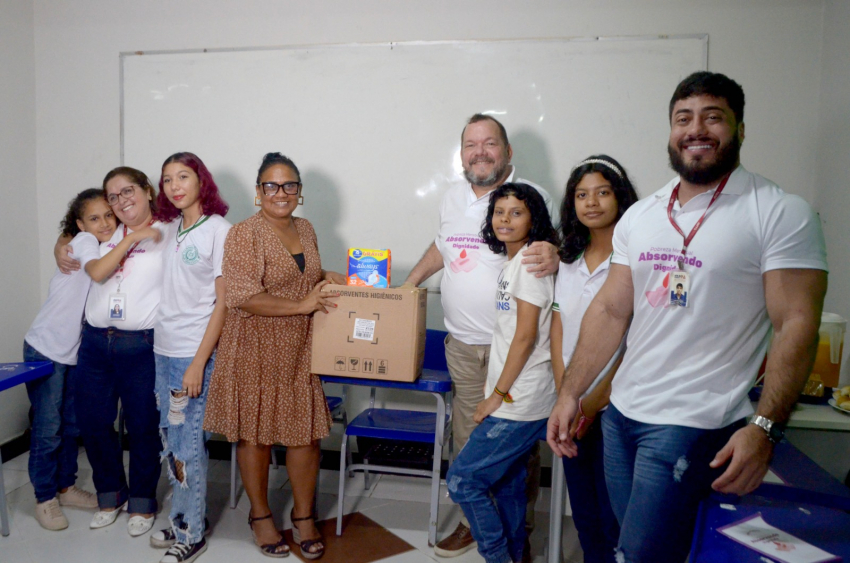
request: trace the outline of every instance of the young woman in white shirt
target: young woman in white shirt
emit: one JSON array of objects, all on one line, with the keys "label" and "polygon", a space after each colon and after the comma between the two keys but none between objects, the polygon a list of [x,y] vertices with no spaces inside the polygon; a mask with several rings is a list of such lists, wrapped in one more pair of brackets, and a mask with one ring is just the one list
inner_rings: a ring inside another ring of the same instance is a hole
[{"label": "young woman in white shirt", "polygon": [[154,548],[168,547],[161,563],[185,563],[193,561],[206,550],[205,534],[208,530],[205,517],[208,456],[203,425],[208,390],[214,363],[214,353],[225,319],[224,281],[222,277],[222,261],[225,240],[231,224],[222,217],[229,211],[211,174],[200,158],[191,153],[181,152],[167,157],[162,168],[158,200],[159,216],[165,222],[164,237],[168,246],[163,254],[164,266],[162,294],[155,326],[154,352],[156,364],[156,393],[163,448],[162,456],[167,461],[173,492],[170,514],[170,527],[151,534],[150,543]]},{"label": "young woman in white shirt", "polygon": [[76,487],[78,430],[73,400],[74,378],[84,307],[91,283],[86,267],[89,262],[100,258],[99,245],[111,238],[116,228],[116,218],[107,203],[102,189],[90,188],[79,193],[71,201],[60,226],[62,237],[72,239],[74,257],[82,265],[81,269],[66,275],[57,270],[50,282],[48,296],[24,338],[23,361],[52,361],[54,368],[52,374],[26,383],[26,388],[33,410],[29,465],[29,472],[36,499],[36,519],[43,528],[50,530],[62,530],[70,525],[59,505],[83,508],[98,508],[94,494]]},{"label": "young woman in white shirt", "polygon": [[[623,167],[608,155],[593,155],[579,163],[571,172],[560,212],[561,258],[555,289],[551,330],[551,352],[553,373],[558,387],[577,343],[581,321],[588,306],[606,279],[613,249],[612,238],[617,222],[638,197]],[[594,422],[597,415],[608,403],[611,382],[624,350],[625,338],[620,348],[579,403],[576,438],[579,454],[574,458],[562,457],[573,515],[586,563],[614,563],[620,527],[611,508],[604,477],[603,460],[603,438],[600,424]]]},{"label": "young woman in white shirt", "polygon": [[463,508],[480,553],[487,563],[518,562],[522,560],[527,538],[525,527],[527,461],[533,445],[545,437],[547,421],[556,397],[550,362],[549,335],[551,309],[554,291],[552,274],[538,278],[521,265],[521,250],[534,241],[545,241],[557,245],[557,234],[551,223],[545,203],[539,192],[527,184],[509,183],[496,188],[491,194],[487,216],[481,235],[494,253],[506,253],[508,258],[499,277],[495,298],[496,317],[484,399],[477,407],[473,419],[478,424],[446,475],[451,498]]}]

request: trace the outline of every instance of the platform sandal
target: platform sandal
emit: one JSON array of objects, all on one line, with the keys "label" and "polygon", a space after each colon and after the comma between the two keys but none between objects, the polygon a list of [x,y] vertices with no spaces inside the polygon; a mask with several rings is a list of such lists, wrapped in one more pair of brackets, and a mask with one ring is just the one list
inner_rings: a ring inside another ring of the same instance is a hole
[{"label": "platform sandal", "polygon": [[[248,522],[251,529],[254,541],[255,544],[263,555],[274,558],[281,558],[286,557],[290,554],[290,550],[285,539],[281,533],[281,538],[277,543],[264,544],[260,544],[254,531],[253,524],[254,522],[272,518],[272,514],[270,512],[268,515],[260,517],[251,517],[249,514]],[[278,550],[281,548],[286,548],[281,551]]]},{"label": "platform sandal", "polygon": [[[300,532],[295,523],[300,521],[311,520],[315,520],[315,515],[312,514],[308,516],[299,518],[294,518],[294,507],[289,515],[292,523],[292,533],[294,541],[299,544],[302,557],[309,560],[317,559],[323,556],[325,549],[322,537],[302,541]],[[318,544],[321,547],[314,552],[311,552],[310,549]]]}]

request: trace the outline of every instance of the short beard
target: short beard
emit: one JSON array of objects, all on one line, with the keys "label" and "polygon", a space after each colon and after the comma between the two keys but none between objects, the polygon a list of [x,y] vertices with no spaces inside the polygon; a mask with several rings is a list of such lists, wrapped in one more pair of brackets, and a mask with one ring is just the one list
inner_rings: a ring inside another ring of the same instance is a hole
[{"label": "short beard", "polygon": [[718,182],[721,178],[735,169],[739,160],[740,152],[740,142],[738,136],[734,135],[730,143],[718,152],[716,161],[712,164],[705,165],[701,162],[696,162],[690,166],[686,164],[680,152],[678,152],[668,143],[668,153],[671,167],[686,182],[696,185],[708,185]]},{"label": "short beard", "polygon": [[485,176],[475,176],[471,169],[464,168],[463,173],[465,177],[473,186],[480,187],[487,187],[491,186],[503,176],[507,170],[508,164],[504,163],[501,167],[493,169],[491,173]]}]

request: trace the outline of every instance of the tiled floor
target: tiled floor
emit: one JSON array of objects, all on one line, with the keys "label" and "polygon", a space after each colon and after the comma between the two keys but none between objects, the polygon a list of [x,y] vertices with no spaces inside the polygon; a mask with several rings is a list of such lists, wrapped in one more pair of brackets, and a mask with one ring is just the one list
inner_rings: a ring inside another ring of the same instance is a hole
[{"label": "tiled floor", "polygon": [[[28,453],[2,464],[11,521],[11,535],[0,539],[0,563],[66,563],[157,562],[165,551],[149,548],[147,536],[131,538],[126,531],[126,515],[122,515],[114,525],[98,530],[88,529],[92,512],[70,508],[64,510],[71,526],[60,532],[45,531],[34,519],[34,497],[27,471]],[[360,511],[415,547],[415,550],[384,560],[393,563],[448,563],[449,560],[437,558],[427,544],[429,482],[425,479],[393,476],[372,476],[368,490],[364,488],[363,474],[357,473],[346,485],[345,512]],[[230,461],[211,461],[208,476],[209,518],[213,525],[208,551],[197,560],[206,563],[236,563],[269,562],[254,548],[247,523],[248,501],[241,489],[236,510],[228,507]],[[288,517],[284,522],[281,515],[289,513],[292,500],[285,469],[270,470],[270,499],[278,526],[289,527]],[[548,539],[548,523],[549,489],[542,489],[537,506],[535,531],[531,539],[535,563],[544,563],[544,547]],[[323,470],[320,475],[318,502],[320,519],[335,516],[339,472]],[[461,515],[459,509],[451,504],[442,488],[438,538],[452,531]],[[582,556],[572,519],[564,517],[564,563],[582,561]],[[91,469],[82,449],[79,458],[78,485],[92,491]],[[474,550],[454,559],[449,563],[479,563],[483,560]],[[163,500],[170,489],[164,471],[159,486],[158,497]],[[167,500],[153,529],[167,527]]]}]

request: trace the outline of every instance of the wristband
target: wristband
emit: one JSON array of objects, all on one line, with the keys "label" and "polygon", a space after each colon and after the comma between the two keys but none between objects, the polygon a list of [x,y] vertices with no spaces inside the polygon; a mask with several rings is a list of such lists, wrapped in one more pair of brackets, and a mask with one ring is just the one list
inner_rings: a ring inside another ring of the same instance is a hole
[{"label": "wristband", "polygon": [[497,387],[494,387],[494,393],[499,396],[502,397],[503,402],[508,403],[513,403],[514,401],[510,393],[500,391]]}]

